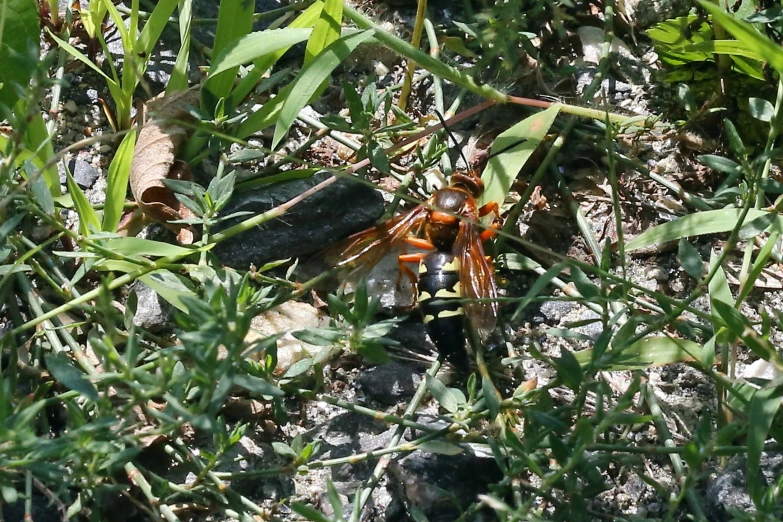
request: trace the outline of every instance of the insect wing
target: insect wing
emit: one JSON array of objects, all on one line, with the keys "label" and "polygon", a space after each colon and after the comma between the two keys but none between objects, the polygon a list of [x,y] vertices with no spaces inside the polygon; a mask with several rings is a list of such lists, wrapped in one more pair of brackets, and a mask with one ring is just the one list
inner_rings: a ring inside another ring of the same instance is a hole
[{"label": "insect wing", "polygon": [[463,306],[467,317],[471,322],[483,335],[487,335],[495,328],[498,310],[497,291],[493,270],[485,255],[480,233],[476,225],[463,220],[454,246],[454,256],[459,259],[460,284],[462,291],[462,297],[467,300]]},{"label": "insect wing", "polygon": [[331,249],[325,255],[332,265],[341,268],[349,269],[352,275],[370,268],[376,264],[396,246],[402,242],[409,232],[422,226],[427,216],[427,211],[425,207],[419,206],[406,213],[402,214],[376,226],[353,235]]}]

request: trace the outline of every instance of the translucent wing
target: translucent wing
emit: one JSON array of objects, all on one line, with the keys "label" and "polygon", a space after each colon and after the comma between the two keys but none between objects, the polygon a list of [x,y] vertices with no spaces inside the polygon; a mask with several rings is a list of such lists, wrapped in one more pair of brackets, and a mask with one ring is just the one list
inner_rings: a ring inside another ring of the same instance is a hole
[{"label": "translucent wing", "polygon": [[459,259],[460,267],[460,284],[463,297],[468,300],[463,306],[469,320],[483,335],[487,335],[495,328],[498,310],[497,291],[493,270],[485,255],[478,227],[473,223],[466,221],[461,221],[458,235],[454,245],[454,256]]},{"label": "translucent wing", "polygon": [[424,224],[427,216],[427,209],[421,205],[406,213],[402,214],[376,226],[353,235],[327,250],[323,255],[329,264],[340,269],[348,269],[352,275],[370,268],[376,264],[396,246],[398,246],[411,231],[420,227]]}]

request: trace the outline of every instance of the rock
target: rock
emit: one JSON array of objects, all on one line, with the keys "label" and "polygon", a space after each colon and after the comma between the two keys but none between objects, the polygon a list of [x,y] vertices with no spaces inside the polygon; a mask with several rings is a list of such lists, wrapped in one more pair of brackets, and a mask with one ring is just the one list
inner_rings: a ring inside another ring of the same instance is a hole
[{"label": "rock", "polygon": [[369,397],[383,405],[392,406],[413,396],[422,379],[422,372],[417,366],[400,362],[395,361],[373,367],[360,374],[357,378],[357,383]]},{"label": "rock", "polygon": [[[92,187],[100,175],[100,173],[89,163],[83,160],[74,158],[68,163],[68,167],[77,185],[83,189],[88,189]],[[60,183],[65,183],[64,175]]]},{"label": "rock", "polygon": [[[602,54],[602,50],[604,42],[604,30],[597,27],[587,26],[583,26],[576,29],[582,43],[584,60],[591,63],[599,64]],[[633,54],[628,46],[616,36],[612,38],[610,52],[617,53],[627,57],[633,57]]]},{"label": "rock", "polygon": [[73,100],[69,100],[64,104],[64,108],[68,113],[72,114],[76,114],[78,110],[78,106]]},{"label": "rock", "polygon": [[567,301],[556,301],[546,301],[541,304],[539,308],[539,312],[544,318],[546,323],[552,325],[558,325],[563,318],[571,312],[575,305],[571,302]]},{"label": "rock", "polygon": [[[429,520],[457,520],[461,510],[477,500],[479,494],[487,493],[488,485],[502,480],[503,476],[494,459],[489,455],[478,455],[467,448],[461,455],[449,456],[420,452],[413,453],[397,461],[393,461],[389,468],[390,480],[394,479],[392,489],[400,501],[409,506],[414,505],[423,511]],[[472,520],[483,520],[478,513]],[[460,503],[459,508],[454,505],[455,500]]]},{"label": "rock", "polygon": [[662,21],[669,19],[687,15],[689,11],[697,3],[693,0],[630,0],[625,3],[625,8],[626,12],[638,29],[646,29]]},{"label": "rock", "polygon": [[251,320],[251,329],[245,340],[252,343],[282,332],[286,332],[284,336],[277,341],[277,366],[274,374],[282,375],[294,364],[303,359],[316,355],[321,351],[321,347],[301,342],[292,336],[290,332],[307,328],[315,328],[328,323],[328,319],[310,304],[292,301],[288,301],[273,309],[265,312]]},{"label": "rock", "polygon": [[[30,520],[34,520],[37,522],[59,522],[65,518],[65,507],[62,505],[62,512],[58,511],[58,507],[50,502],[43,494],[33,494],[31,503],[32,507]],[[24,488],[21,484],[18,490],[19,500],[10,505],[3,501],[1,514],[4,521],[16,521],[29,520],[25,515],[25,502],[22,498]]]},{"label": "rock", "polygon": [[[709,519],[714,522],[726,522],[736,519],[729,513],[729,509],[747,513],[755,513],[755,506],[747,491],[747,458],[743,454],[731,459],[726,467],[707,488],[705,505]],[[766,484],[763,488],[777,483],[783,473],[783,453],[770,453],[766,452],[762,454],[759,469],[763,476],[762,480]],[[783,513],[783,504],[778,504],[777,512],[778,520]]]},{"label": "rock", "polygon": [[[271,220],[219,243],[213,251],[221,262],[232,267],[247,268],[251,263],[258,266],[274,260],[299,257],[316,252],[354,233],[372,226],[382,214],[384,209],[382,197],[375,189],[363,183],[344,177],[305,199],[279,218]],[[223,210],[223,215],[246,211],[253,215],[261,214],[297,196],[330,176],[329,172],[323,171],[307,179],[289,181],[252,191],[235,193],[232,201]],[[247,219],[246,215],[221,222],[215,226],[214,232],[218,232]]]},{"label": "rock", "polygon": [[137,298],[137,308],[133,320],[133,324],[139,327],[152,331],[159,331],[169,327],[172,323],[172,307],[150,287],[139,281],[134,286]]}]

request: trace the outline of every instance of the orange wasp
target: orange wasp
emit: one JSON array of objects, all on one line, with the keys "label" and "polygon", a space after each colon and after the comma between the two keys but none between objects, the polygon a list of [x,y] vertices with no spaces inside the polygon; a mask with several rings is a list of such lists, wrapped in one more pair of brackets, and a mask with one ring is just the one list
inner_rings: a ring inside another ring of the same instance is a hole
[{"label": "orange wasp", "polygon": [[[498,204],[493,202],[480,207],[477,202],[484,190],[483,182],[474,170],[452,173],[449,185],[436,191],[424,204],[364,231],[354,234],[329,250],[328,257],[339,260],[334,265],[356,271],[372,267],[393,249],[404,243],[427,251],[422,253],[398,255],[400,270],[413,284],[427,330],[441,357],[451,359],[456,363],[465,364],[464,316],[485,337],[495,328],[498,310],[497,291],[492,263],[485,255],[483,242],[494,235],[494,229],[481,230],[477,223],[480,218],[494,213],[496,222],[499,218]],[[408,267],[407,263],[418,263],[418,276]]]}]

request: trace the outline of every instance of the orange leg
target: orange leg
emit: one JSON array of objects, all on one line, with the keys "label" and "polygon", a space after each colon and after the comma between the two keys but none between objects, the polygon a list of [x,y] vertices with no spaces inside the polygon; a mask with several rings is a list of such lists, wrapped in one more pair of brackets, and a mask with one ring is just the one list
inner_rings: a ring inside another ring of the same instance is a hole
[{"label": "orange leg", "polygon": [[[425,239],[413,236],[407,236],[405,239],[406,243],[414,247],[426,250],[435,250],[435,246],[429,241]],[[409,262],[414,262],[413,260]],[[415,261],[419,262],[420,260]]]},{"label": "orange leg", "polygon": [[479,217],[483,217],[493,212],[499,217],[499,206],[497,202],[490,202],[479,208]]},{"label": "orange leg", "polygon": [[496,230],[501,228],[499,223],[496,222],[491,225],[491,228],[486,229],[481,232],[480,237],[482,242],[486,241],[496,235]]},{"label": "orange leg", "polygon": [[[418,277],[416,275],[406,263],[419,263],[426,257],[427,253],[417,253],[415,254],[402,254],[398,256],[398,264],[401,276],[403,275],[409,279],[411,283],[413,292],[413,300],[410,307],[404,307],[409,310],[414,308],[416,306],[418,297],[417,288]],[[397,290],[400,290],[401,279],[398,279]]]}]

